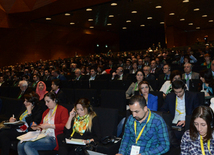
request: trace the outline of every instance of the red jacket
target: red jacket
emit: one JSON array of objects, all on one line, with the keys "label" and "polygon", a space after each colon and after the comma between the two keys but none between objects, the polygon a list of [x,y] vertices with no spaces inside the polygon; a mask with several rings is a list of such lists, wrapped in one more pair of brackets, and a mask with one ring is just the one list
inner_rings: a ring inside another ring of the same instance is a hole
[{"label": "red jacket", "polygon": [[[57,137],[58,134],[62,134],[64,129],[64,127],[67,122],[69,116],[68,114],[68,110],[64,107],[60,105],[58,105],[57,108],[55,116],[54,125],[55,123],[55,134],[57,146],[53,149],[56,150],[60,149],[59,148],[58,144]],[[40,124],[43,124],[43,120],[45,116],[46,116],[50,109],[46,109],[48,110],[45,110],[42,116],[42,120]]]}]

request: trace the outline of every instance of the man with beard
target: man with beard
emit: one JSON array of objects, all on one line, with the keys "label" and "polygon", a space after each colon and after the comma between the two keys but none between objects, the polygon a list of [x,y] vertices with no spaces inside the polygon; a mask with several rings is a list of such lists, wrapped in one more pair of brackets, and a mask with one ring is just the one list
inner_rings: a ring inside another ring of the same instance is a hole
[{"label": "man with beard", "polygon": [[133,96],[130,100],[129,107],[132,114],[128,119],[126,123],[125,128],[124,134],[122,139],[118,155],[140,154],[162,154],[166,153],[169,149],[170,145],[167,127],[163,119],[158,115],[157,114],[150,111],[147,106],[145,98],[142,96]]}]

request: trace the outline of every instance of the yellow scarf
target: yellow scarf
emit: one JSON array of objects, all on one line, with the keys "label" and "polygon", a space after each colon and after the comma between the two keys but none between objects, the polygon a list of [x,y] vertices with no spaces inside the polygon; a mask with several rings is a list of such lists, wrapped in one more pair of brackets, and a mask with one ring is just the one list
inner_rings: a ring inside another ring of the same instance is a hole
[{"label": "yellow scarf", "polygon": [[71,135],[71,138],[76,131],[78,133],[82,136],[84,134],[88,126],[89,122],[89,116],[87,113],[87,115],[80,117],[79,115],[75,117],[77,118],[74,119],[73,131]]}]

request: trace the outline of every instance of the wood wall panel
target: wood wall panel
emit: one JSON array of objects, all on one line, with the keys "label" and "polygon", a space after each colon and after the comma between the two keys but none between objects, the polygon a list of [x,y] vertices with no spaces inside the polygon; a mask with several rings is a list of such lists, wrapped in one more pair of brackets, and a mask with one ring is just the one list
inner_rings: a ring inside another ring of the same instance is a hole
[{"label": "wood wall panel", "polygon": [[[94,53],[96,44],[108,44],[113,51],[119,51],[119,38],[118,34],[107,32],[92,30],[76,28],[64,27],[41,24],[32,23],[22,27],[14,29],[0,29],[0,35],[4,37],[0,37],[0,50],[1,54],[0,61],[0,66],[1,66],[19,63],[27,61],[36,61],[40,59],[46,60],[49,59],[54,59],[70,57],[74,56],[76,51],[80,55],[87,55],[90,53]],[[85,32],[90,32],[90,34],[86,34]]]}]

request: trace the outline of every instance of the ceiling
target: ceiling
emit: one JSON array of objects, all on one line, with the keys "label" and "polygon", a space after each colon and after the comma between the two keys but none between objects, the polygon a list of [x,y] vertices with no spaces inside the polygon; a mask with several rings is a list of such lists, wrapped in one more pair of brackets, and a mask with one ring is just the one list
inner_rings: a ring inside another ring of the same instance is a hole
[{"label": "ceiling", "polygon": [[[186,31],[193,31],[207,29],[214,27],[214,9],[209,6],[214,6],[214,0],[189,0],[189,2],[184,3],[183,0],[118,0],[90,6],[91,7],[85,7],[81,9],[72,10],[56,14],[53,14],[39,18],[30,20],[34,22],[55,25],[59,25],[69,27],[88,28],[92,28],[96,30],[109,31],[115,32],[131,30],[139,30],[148,28],[154,28],[167,26],[168,27],[172,26],[179,29]],[[117,4],[116,6],[110,6],[113,2]],[[92,11],[85,11],[88,8],[92,9]],[[70,15],[65,16],[65,13],[69,13]],[[193,10],[198,8],[198,12]],[[132,13],[132,11],[137,11],[137,13]],[[109,15],[113,15],[115,17],[109,17]],[[46,18],[51,18],[51,20],[46,20]],[[161,6],[161,8],[156,8],[157,6]],[[152,19],[148,19],[148,17],[152,17]],[[169,15],[172,14],[174,13],[174,15]],[[183,19],[183,21],[180,20]]]}]

